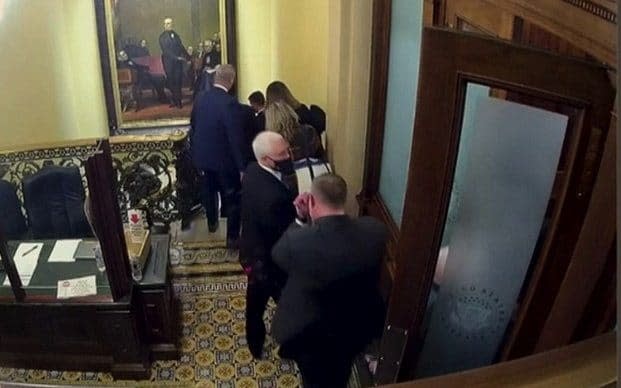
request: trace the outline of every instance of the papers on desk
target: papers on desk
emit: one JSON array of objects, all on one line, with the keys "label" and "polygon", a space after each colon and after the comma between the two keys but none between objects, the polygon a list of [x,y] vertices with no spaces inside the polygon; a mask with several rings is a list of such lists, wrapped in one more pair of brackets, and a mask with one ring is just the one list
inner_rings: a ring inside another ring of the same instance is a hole
[{"label": "papers on desk", "polygon": [[93,295],[97,295],[96,280],[95,274],[83,277],[58,281],[57,290],[57,299],[63,299]]},{"label": "papers on desk", "polygon": [[[43,243],[20,243],[13,257],[14,262],[23,285],[28,286],[31,278],[35,270],[43,245]],[[3,284],[5,286],[9,286],[10,283],[7,275]]]},{"label": "papers on desk", "polygon": [[75,262],[75,258],[74,256],[79,245],[82,240],[80,239],[73,240],[60,240],[56,241],[53,249],[47,262]]}]

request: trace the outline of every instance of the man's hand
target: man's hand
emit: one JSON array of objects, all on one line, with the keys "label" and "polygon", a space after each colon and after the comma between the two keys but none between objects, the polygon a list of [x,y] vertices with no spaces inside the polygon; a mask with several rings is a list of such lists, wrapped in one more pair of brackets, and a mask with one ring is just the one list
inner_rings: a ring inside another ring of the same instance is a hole
[{"label": "man's hand", "polygon": [[309,198],[311,194],[307,192],[299,194],[296,198],[293,203],[296,209],[297,216],[301,220],[308,220],[309,216],[309,207],[308,209]]},{"label": "man's hand", "polygon": [[240,181],[243,181],[244,173],[245,172],[240,172]]}]

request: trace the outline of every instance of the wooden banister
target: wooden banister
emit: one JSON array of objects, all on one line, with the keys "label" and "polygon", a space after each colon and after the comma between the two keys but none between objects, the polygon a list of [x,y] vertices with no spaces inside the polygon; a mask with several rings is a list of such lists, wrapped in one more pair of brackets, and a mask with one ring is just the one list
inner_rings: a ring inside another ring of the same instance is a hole
[{"label": "wooden banister", "polygon": [[528,386],[533,387],[566,387],[570,386],[583,387],[599,387],[611,385],[617,381],[616,332],[613,331],[584,341],[527,357],[472,370],[385,386],[393,388],[441,387],[445,388],[458,387],[474,387],[479,388]]}]

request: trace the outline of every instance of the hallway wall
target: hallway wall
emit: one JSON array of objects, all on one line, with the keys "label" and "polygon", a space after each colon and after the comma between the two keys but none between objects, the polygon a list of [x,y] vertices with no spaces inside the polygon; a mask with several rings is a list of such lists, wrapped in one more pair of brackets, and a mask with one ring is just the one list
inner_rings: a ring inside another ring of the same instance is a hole
[{"label": "hallway wall", "polygon": [[[327,113],[327,132],[328,152],[337,172],[344,176],[350,185],[349,212],[356,213],[357,207],[354,198],[361,188],[365,141],[370,60],[372,0],[310,0],[302,2],[286,0],[236,0],[239,70],[238,88],[240,101],[244,102],[253,90],[264,90],[269,82],[278,79],[288,84],[300,101],[321,105]],[[84,138],[107,136],[107,121],[97,40],[97,35],[93,3],[86,0],[61,0],[49,1],[27,0],[0,0],[0,41],[9,55],[0,63],[0,115],[5,119],[0,131],[0,148]]]},{"label": "hallway wall", "polygon": [[331,2],[329,15],[330,36],[337,37],[328,43],[328,78],[327,133],[328,153],[336,172],[344,177],[349,187],[347,206],[348,213],[357,215],[358,207],[355,197],[362,189],[362,184],[365,154],[371,56],[372,14],[372,0],[343,0],[338,2]]},{"label": "hallway wall", "polygon": [[364,159],[370,67],[372,0],[310,0],[302,2],[287,0],[237,0],[237,19],[239,67],[239,98],[243,103],[253,90],[263,90],[272,80],[281,80],[289,86],[296,97],[306,104],[319,104],[327,113],[327,140],[329,156],[337,172],[347,180],[350,194],[347,206],[351,214],[357,213],[356,194],[361,190]]},{"label": "hallway wall", "polygon": [[286,83],[298,99],[307,104],[316,104],[325,107],[327,100],[327,83],[326,78],[327,70],[328,18],[329,0],[308,0],[303,2],[286,0],[236,0],[239,70],[238,92],[240,101],[245,102],[249,94],[256,90],[265,91],[268,84],[276,79]]},{"label": "hallway wall", "polygon": [[60,141],[69,139],[107,136],[107,123],[96,32],[93,1],[72,0],[40,1],[36,0],[0,1],[0,44],[5,55],[0,64],[0,115],[3,119],[3,124],[0,128],[0,148],[8,148],[19,145]]}]

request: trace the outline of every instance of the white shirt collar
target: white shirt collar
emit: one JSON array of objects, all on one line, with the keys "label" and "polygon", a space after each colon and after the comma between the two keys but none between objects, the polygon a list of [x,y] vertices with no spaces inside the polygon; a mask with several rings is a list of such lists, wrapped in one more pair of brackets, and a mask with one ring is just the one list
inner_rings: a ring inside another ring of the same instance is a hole
[{"label": "white shirt collar", "polygon": [[220,84],[216,83],[214,83],[214,87],[220,88],[221,89],[228,93],[228,89],[224,86]]},{"label": "white shirt collar", "polygon": [[275,177],[280,181],[282,180],[281,177],[282,176],[280,172],[276,171],[273,169],[258,162],[258,165],[263,169],[271,174]]}]

